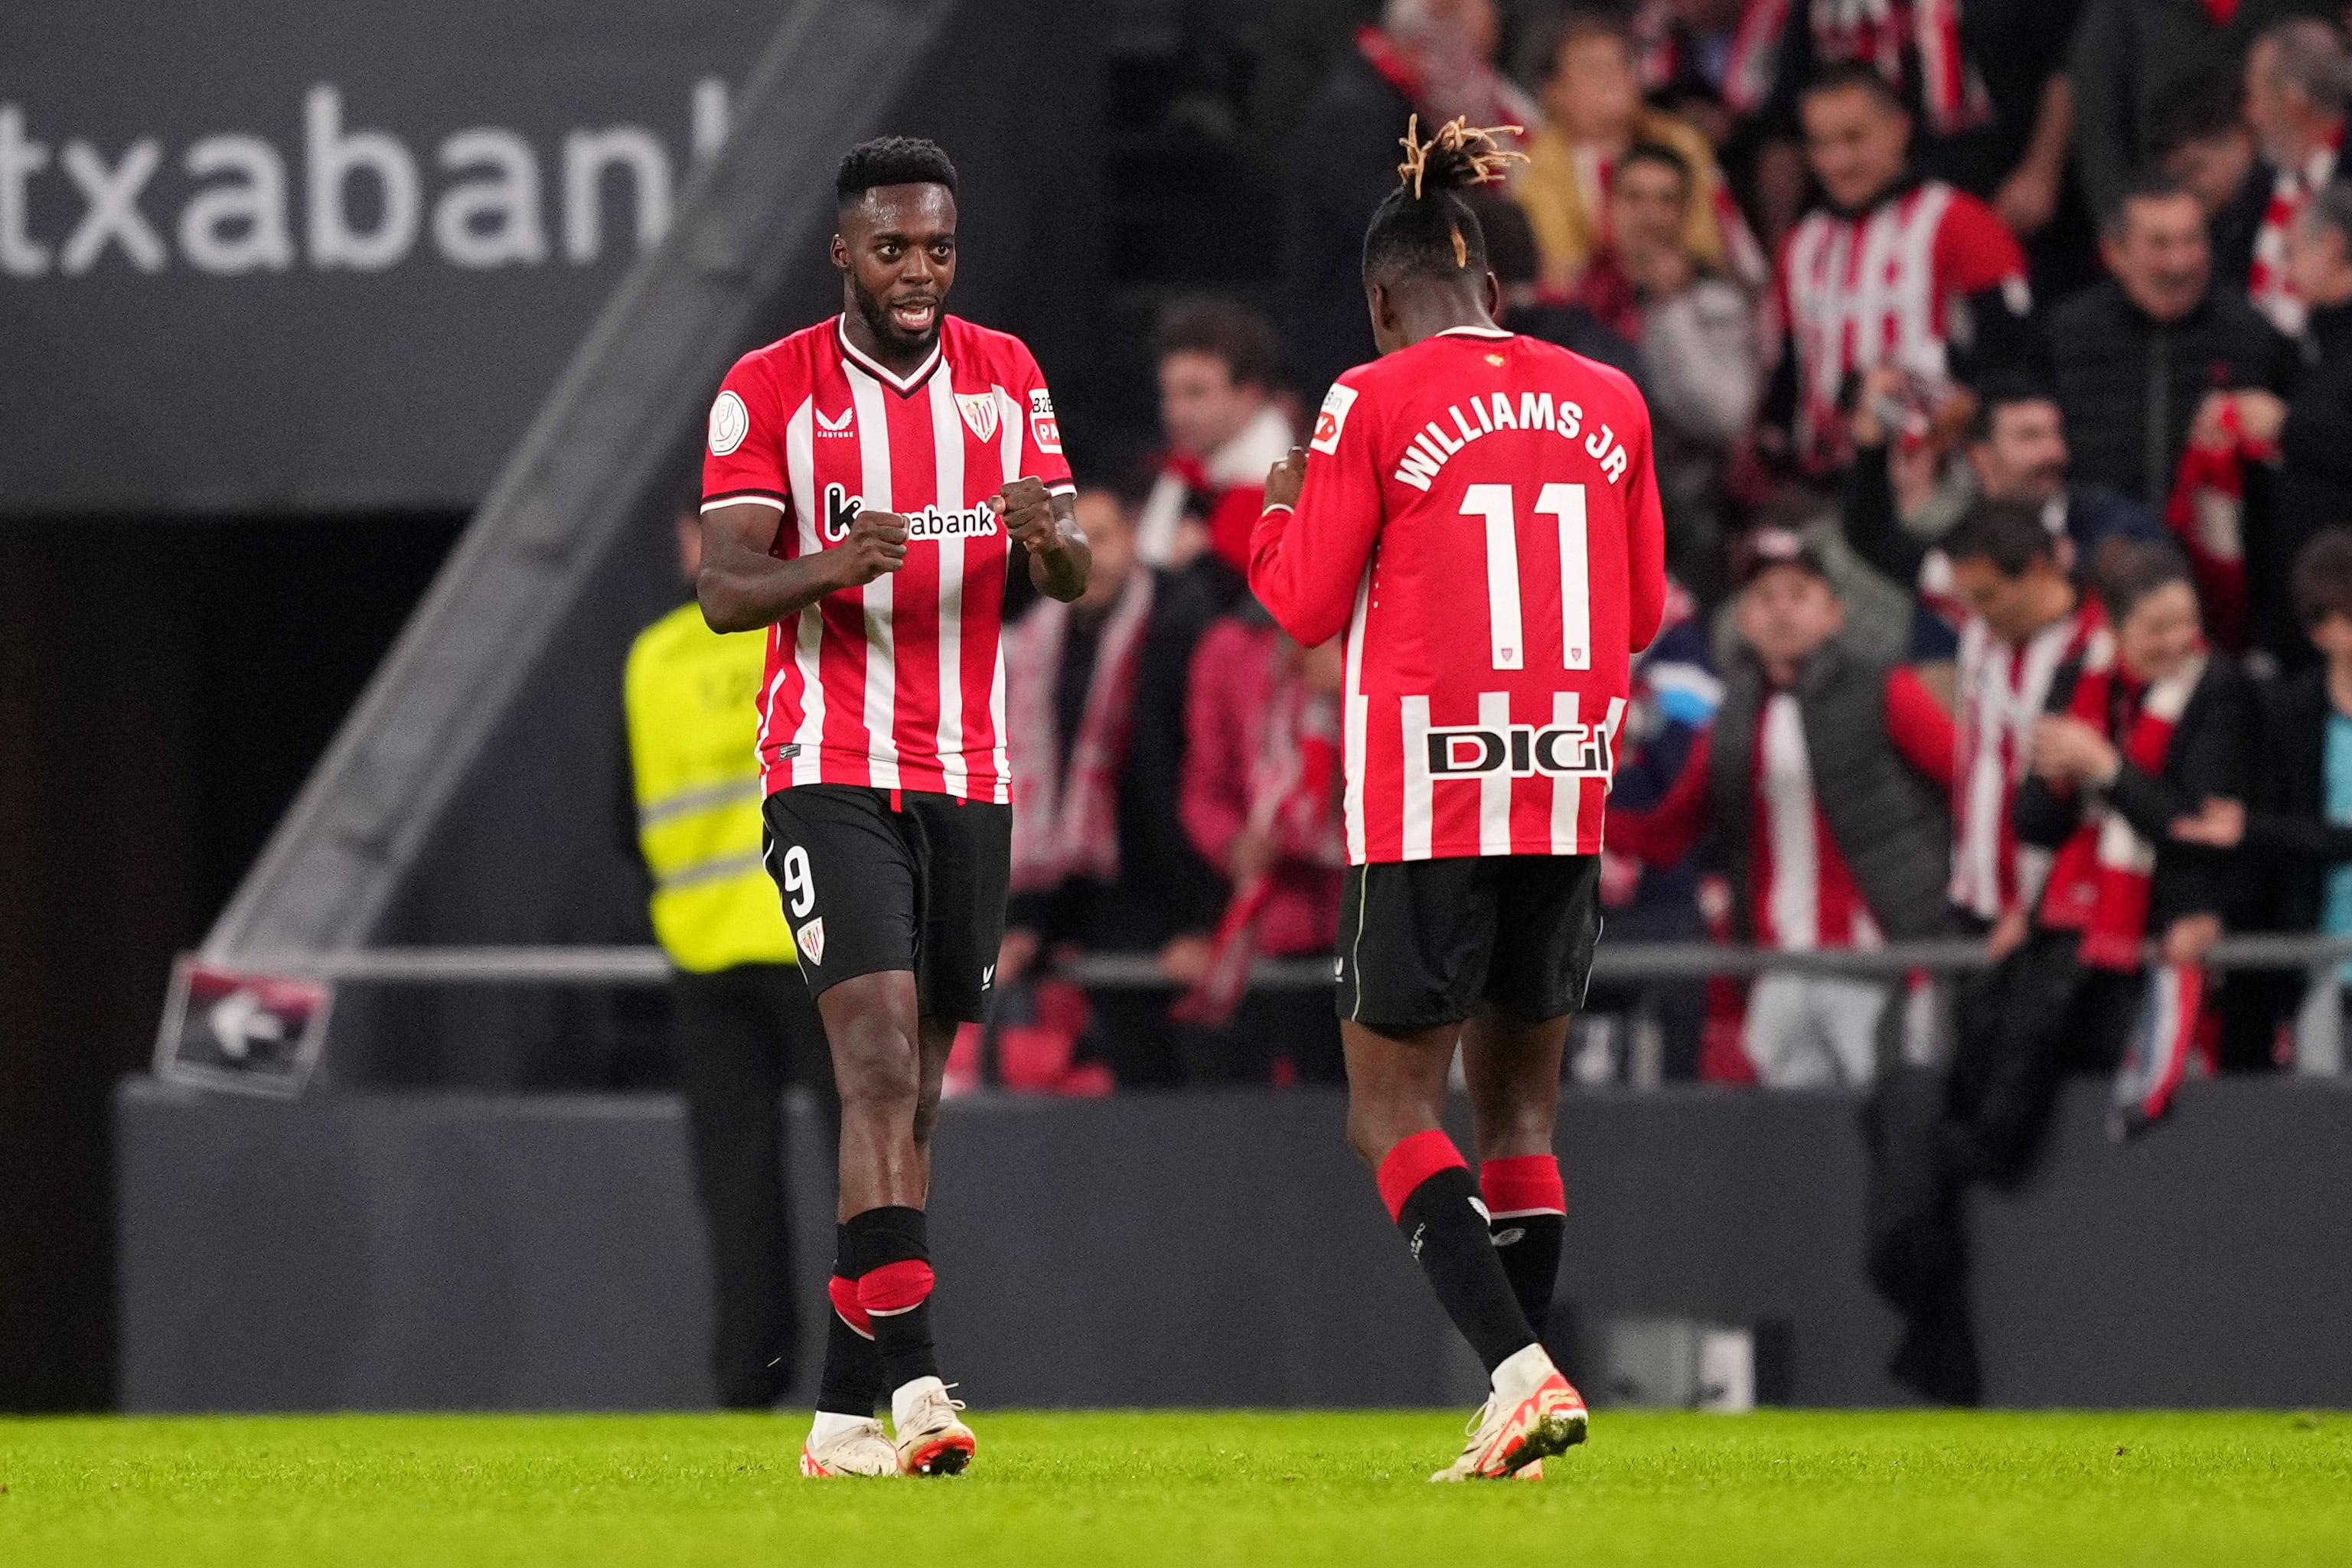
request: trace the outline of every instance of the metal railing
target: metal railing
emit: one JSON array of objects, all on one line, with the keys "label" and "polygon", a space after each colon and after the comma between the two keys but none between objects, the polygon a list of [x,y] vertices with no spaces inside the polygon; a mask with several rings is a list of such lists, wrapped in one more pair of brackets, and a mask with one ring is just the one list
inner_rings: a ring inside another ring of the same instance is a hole
[{"label": "metal railing", "polygon": [[[674,971],[659,947],[648,946],[419,946],[326,950],[255,950],[206,955],[223,967],[270,976],[364,984],[467,985],[650,986],[667,982]],[[1879,949],[1835,949],[1797,953],[1754,946],[1699,943],[1604,944],[1599,951],[1592,974],[1601,981],[1639,981],[1779,972],[1892,977],[1918,970],[1955,974],[1989,967],[1990,962],[1979,940],[1948,939],[1891,944]],[[2352,961],[2352,938],[2262,935],[2224,938],[2203,960],[2214,969],[2319,969]],[[1055,968],[1055,975],[1094,989],[1152,989],[1170,984],[1150,954],[1097,954]],[[1332,982],[1328,958],[1260,959],[1251,971],[1253,988],[1308,989]]]}]

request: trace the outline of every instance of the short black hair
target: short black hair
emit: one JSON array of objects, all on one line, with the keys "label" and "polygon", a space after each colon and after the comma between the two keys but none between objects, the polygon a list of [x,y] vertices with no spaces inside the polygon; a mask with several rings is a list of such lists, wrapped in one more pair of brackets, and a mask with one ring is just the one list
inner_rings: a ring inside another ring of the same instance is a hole
[{"label": "short black hair", "polygon": [[2189,145],[2233,134],[2249,134],[2243,120],[2244,78],[2242,68],[2232,69],[2223,66],[2209,66],[2195,72],[2164,94],[2151,110],[2146,152],[2160,160]]},{"label": "short black hair", "polygon": [[1366,281],[1390,281],[1405,275],[1451,281],[1482,277],[1490,267],[1483,227],[1461,193],[1500,179],[1501,164],[1524,156],[1503,146],[1496,131],[1471,128],[1461,118],[1448,123],[1425,143],[1418,139],[1418,116],[1409,122],[1399,186],[1389,193],[1373,214],[1363,242],[1362,274]]},{"label": "short black hair", "polygon": [[1939,543],[1948,559],[1956,564],[1973,559],[1987,559],[2003,578],[2020,578],[2037,559],[2057,561],[2056,540],[2043,522],[2040,506],[2021,500],[1984,497],[1971,503]]},{"label": "short black hair", "polygon": [[2021,370],[2003,370],[1990,372],[1980,378],[1975,389],[1977,402],[1964,435],[1969,444],[1979,444],[1991,439],[2000,410],[2028,402],[2055,401],[2051,388],[2029,371]]},{"label": "short black hair", "polygon": [[935,143],[926,139],[894,136],[869,140],[852,148],[842,159],[835,176],[837,208],[844,211],[858,203],[869,190],[890,185],[929,183],[943,185],[952,194],[957,189],[957,172],[945,152]]},{"label": "short black hair", "polygon": [[1617,161],[1616,169],[1621,172],[1638,162],[1648,162],[1670,169],[1680,177],[1687,193],[1694,185],[1694,172],[1689,161],[1677,150],[1662,142],[1636,140]]},{"label": "short black hair", "polygon": [[1517,201],[1497,188],[1479,187],[1463,193],[1462,198],[1477,221],[1486,244],[1489,267],[1500,282],[1507,287],[1539,282],[1542,272],[1539,246],[1530,219]]},{"label": "short black hair", "polygon": [[2292,571],[2292,594],[2298,621],[2307,629],[2315,629],[2333,615],[2352,619],[2352,526],[2331,526],[2315,534],[2298,554]]},{"label": "short black hair", "polygon": [[2129,209],[2134,203],[2179,199],[2196,199],[2189,186],[2158,164],[2141,168],[2129,177],[2100,216],[2099,231],[2103,238],[2120,239],[2126,230]]},{"label": "short black hair", "polygon": [[1155,361],[1183,352],[1206,353],[1223,361],[1234,384],[1273,391],[1280,378],[1280,351],[1275,331],[1260,313],[1236,301],[1216,296],[1195,296],[1176,299],[1161,310],[1153,330],[1152,346]]},{"label": "short black hair", "polygon": [[1848,90],[1862,90],[1885,108],[1897,113],[1909,112],[1899,89],[1874,65],[1863,59],[1843,59],[1822,66],[1805,81],[1800,92],[1801,101],[1829,93]]},{"label": "short black hair", "polygon": [[2168,541],[2116,539],[2101,547],[2095,572],[2096,588],[2111,625],[2120,626],[2137,604],[2156,591],[2175,582],[2188,585],[2194,593],[2195,582],[2188,559],[2179,549]]}]

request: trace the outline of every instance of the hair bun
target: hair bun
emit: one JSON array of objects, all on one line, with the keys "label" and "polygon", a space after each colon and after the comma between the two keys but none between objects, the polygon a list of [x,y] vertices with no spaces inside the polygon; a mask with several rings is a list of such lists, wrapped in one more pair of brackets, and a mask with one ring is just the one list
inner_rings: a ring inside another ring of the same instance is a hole
[{"label": "hair bun", "polygon": [[1406,155],[1399,166],[1400,181],[1419,200],[1430,192],[1453,192],[1502,181],[1506,164],[1527,161],[1525,154],[1504,146],[1501,136],[1523,134],[1522,126],[1470,127],[1464,116],[1446,123],[1426,142],[1419,140],[1417,113],[1409,120],[1408,132],[1401,141]]}]

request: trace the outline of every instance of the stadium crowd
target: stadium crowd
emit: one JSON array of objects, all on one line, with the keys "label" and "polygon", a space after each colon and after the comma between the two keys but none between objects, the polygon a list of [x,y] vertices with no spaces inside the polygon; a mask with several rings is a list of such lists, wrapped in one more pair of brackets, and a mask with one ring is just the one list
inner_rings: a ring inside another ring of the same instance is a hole
[{"label": "stadium crowd", "polygon": [[[1621,743],[1605,899],[1619,939],[1744,939],[1791,952],[1980,935],[2003,963],[1960,996],[1824,975],[1596,989],[1573,1058],[1579,1078],[1866,1084],[1943,1053],[1963,1064],[1945,1138],[1984,1143],[1988,1174],[2017,1166],[2064,1069],[2116,1065],[2134,1021],[2159,1032],[2148,1118],[2183,1067],[2261,1070],[2285,1060],[2300,977],[2203,977],[2196,961],[2224,929],[2351,932],[2352,644],[2352,184],[2336,179],[2352,64],[2337,19],[2281,0],[1645,0],[1633,11],[1488,0],[1298,0],[1265,31],[1252,120],[1286,171],[1279,323],[1230,299],[1186,298],[1163,311],[1155,341],[1164,450],[1143,472],[1082,476],[1097,580],[1082,602],[1031,610],[1012,659],[1025,790],[993,1063],[1005,1082],[1067,1090],[1335,1077],[1337,1044],[1314,993],[1244,989],[1250,959],[1330,952],[1340,871],[1333,804],[1337,651],[1291,646],[1246,592],[1246,546],[1264,476],[1334,373],[1373,354],[1356,277],[1364,215],[1388,188],[1409,118],[1513,126],[1525,161],[1480,209],[1513,327],[1626,369],[1650,400],[1676,592]],[[1084,993],[1054,977],[1084,953],[1155,954],[1164,989]]]}]

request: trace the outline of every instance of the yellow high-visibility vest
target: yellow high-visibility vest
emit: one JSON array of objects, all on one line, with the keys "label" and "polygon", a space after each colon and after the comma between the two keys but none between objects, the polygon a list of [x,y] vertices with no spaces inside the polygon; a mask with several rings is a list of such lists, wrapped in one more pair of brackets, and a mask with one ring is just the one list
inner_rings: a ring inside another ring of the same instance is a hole
[{"label": "yellow high-visibility vest", "polygon": [[791,963],[795,955],[776,888],[763,864],[762,783],[756,750],[757,703],[765,660],[765,636],[749,633],[721,635],[708,629],[698,606],[689,601],[647,628],[633,643],[625,671],[625,697],[640,844],[656,885],[649,906],[656,936],[679,969],[704,974],[747,963]]}]

